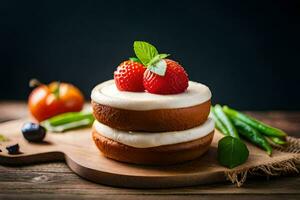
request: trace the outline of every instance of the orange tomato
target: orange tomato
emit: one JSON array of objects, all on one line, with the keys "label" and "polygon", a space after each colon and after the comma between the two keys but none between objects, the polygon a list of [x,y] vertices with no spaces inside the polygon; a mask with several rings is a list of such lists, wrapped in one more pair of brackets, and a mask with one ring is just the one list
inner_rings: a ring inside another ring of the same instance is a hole
[{"label": "orange tomato", "polygon": [[32,91],[29,97],[28,102],[29,109],[33,117],[39,122],[52,117],[59,114],[67,112],[75,112],[79,111],[83,108],[84,102],[84,98],[80,90],[71,84],[67,83],[52,82],[48,85],[42,84],[40,85]]}]

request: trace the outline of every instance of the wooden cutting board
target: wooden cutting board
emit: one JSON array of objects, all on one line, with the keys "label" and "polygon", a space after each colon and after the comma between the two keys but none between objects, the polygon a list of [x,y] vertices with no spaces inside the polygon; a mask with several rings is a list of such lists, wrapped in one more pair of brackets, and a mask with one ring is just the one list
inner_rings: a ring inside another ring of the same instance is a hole
[{"label": "wooden cutting board", "polygon": [[[0,124],[0,133],[8,137],[10,141],[6,142],[1,142],[0,147],[0,164],[13,165],[25,165],[35,163],[55,161],[60,160],[64,160],[71,170],[80,176],[94,182],[108,185],[124,187],[145,188],[161,188],[185,186],[225,181],[225,173],[227,169],[219,165],[216,160],[217,146],[217,142],[222,136],[216,130],[213,142],[208,152],[199,159],[182,164],[161,167],[157,166],[149,166],[135,165],[118,162],[104,157],[94,144],[92,140],[90,128],[74,130],[63,133],[47,133],[44,143],[29,143],[23,137],[21,131],[21,127],[26,120],[18,120]],[[9,155],[5,147],[10,144],[16,143],[20,145],[21,154],[15,155]],[[256,155],[250,155],[250,164],[257,156],[261,157],[264,156],[268,159],[265,153],[254,147],[256,150]]]}]

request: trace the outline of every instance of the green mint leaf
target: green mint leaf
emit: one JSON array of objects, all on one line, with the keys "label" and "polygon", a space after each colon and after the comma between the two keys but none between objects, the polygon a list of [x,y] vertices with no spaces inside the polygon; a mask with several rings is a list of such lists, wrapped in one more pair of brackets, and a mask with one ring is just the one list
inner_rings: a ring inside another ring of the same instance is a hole
[{"label": "green mint leaf", "polygon": [[137,62],[142,64],[142,63],[138,58],[134,57],[131,57],[128,59],[134,62]]},{"label": "green mint leaf", "polygon": [[152,72],[161,76],[164,76],[166,72],[167,66],[166,62],[162,59],[159,60],[159,61],[152,65],[148,66],[148,70],[150,70]]},{"label": "green mint leaf", "polygon": [[149,61],[147,65],[148,66],[154,65],[155,64],[159,61],[161,60],[160,55],[157,55]]},{"label": "green mint leaf", "polygon": [[169,54],[159,54],[160,59],[163,59],[171,55]]},{"label": "green mint leaf", "polygon": [[249,153],[247,147],[240,139],[234,138],[230,136],[227,136],[223,138],[218,142],[218,160],[220,164],[231,169],[235,167],[244,163],[248,159]]},{"label": "green mint leaf", "polygon": [[146,66],[150,66],[156,63],[162,59],[167,57],[171,54],[159,54],[157,55],[149,61],[148,65]]},{"label": "green mint leaf", "polygon": [[146,42],[142,41],[135,41],[133,47],[134,45],[134,51],[137,57],[144,65],[148,65],[148,64],[158,53],[157,49],[152,45]]}]

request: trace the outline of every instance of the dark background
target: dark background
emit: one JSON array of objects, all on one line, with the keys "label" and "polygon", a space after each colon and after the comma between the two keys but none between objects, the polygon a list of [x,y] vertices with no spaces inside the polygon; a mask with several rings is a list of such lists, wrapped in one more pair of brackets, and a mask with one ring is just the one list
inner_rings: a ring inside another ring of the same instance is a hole
[{"label": "dark background", "polygon": [[91,89],[98,83],[112,78],[112,73],[119,63],[133,55],[132,44],[134,40],[144,40],[153,44],[163,53],[170,53],[172,59],[179,61],[186,69],[189,74],[190,79],[207,84],[212,89],[214,102],[230,105],[235,108],[260,110],[271,109],[300,109],[299,71],[300,63],[299,50],[300,38],[300,9],[298,1],[283,0],[279,1],[188,1],[87,1],[16,1],[9,0],[0,2],[1,19],[0,38],[0,66],[1,70],[0,89],[0,99],[26,99],[29,93],[28,82],[30,78],[35,77],[46,83],[55,80],[70,82],[76,85],[83,90],[88,100]]}]

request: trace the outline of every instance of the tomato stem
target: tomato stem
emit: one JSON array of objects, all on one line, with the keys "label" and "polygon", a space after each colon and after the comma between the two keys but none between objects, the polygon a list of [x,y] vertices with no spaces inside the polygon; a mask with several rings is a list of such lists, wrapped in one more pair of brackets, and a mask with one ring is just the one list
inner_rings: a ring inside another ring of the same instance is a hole
[{"label": "tomato stem", "polygon": [[30,79],[29,84],[30,87],[36,87],[42,85],[42,84],[38,79],[32,78],[34,79]]},{"label": "tomato stem", "polygon": [[57,82],[57,83],[56,87],[52,93],[56,96],[57,99],[59,99],[60,93],[60,82]]}]

